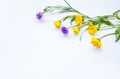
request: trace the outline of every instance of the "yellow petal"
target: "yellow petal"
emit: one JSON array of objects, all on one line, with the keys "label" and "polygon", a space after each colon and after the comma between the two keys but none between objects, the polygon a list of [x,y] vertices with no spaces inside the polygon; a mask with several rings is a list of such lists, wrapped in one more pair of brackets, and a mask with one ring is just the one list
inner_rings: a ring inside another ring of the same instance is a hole
[{"label": "yellow petal", "polygon": [[78,26],[80,26],[82,23],[83,19],[81,15],[79,14],[77,14],[75,18],[75,21]]},{"label": "yellow petal", "polygon": [[77,27],[72,27],[72,29],[75,35],[76,33],[76,36],[79,32],[81,30]]},{"label": "yellow petal", "polygon": [[96,25],[95,27],[91,22],[88,27],[88,32],[90,35],[94,35],[97,31]]},{"label": "yellow petal", "polygon": [[102,42],[98,42],[97,47],[100,48],[102,47]]},{"label": "yellow petal", "polygon": [[55,21],[54,20],[54,25],[58,28],[60,28],[61,25],[61,21],[59,20]]}]

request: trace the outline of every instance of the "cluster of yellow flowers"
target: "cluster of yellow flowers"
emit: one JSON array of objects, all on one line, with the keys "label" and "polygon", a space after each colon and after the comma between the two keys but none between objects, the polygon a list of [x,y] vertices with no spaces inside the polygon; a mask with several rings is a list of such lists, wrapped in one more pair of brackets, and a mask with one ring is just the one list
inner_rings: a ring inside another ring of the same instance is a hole
[{"label": "cluster of yellow flowers", "polygon": [[102,44],[102,42],[98,39],[94,37],[91,38],[91,43],[92,45],[97,47],[100,48],[101,48]]},{"label": "cluster of yellow flowers", "polygon": [[[74,22],[75,20],[76,26],[73,26],[71,27],[74,34],[77,35],[79,34],[81,26],[83,22],[83,18],[80,14],[76,14],[75,17]],[[89,23],[87,30],[90,35],[94,36],[97,31],[98,31],[96,26],[94,25],[92,24],[94,23]],[[91,39],[91,43],[92,45],[97,47],[100,48],[102,47],[102,42],[98,39],[94,37],[94,39],[93,36]],[[54,25],[57,26],[55,27],[59,29],[61,27],[62,23],[62,21],[61,20],[58,20],[54,21]]]},{"label": "cluster of yellow flowers", "polygon": [[[76,26],[72,27],[72,29],[75,35],[76,34],[77,35],[80,31],[80,27],[78,27],[82,24],[83,20],[82,16],[79,14],[78,13],[75,17],[75,20]],[[59,20],[55,20],[57,21],[54,21],[54,26],[55,24],[56,28],[60,28],[62,24],[63,23]]]}]

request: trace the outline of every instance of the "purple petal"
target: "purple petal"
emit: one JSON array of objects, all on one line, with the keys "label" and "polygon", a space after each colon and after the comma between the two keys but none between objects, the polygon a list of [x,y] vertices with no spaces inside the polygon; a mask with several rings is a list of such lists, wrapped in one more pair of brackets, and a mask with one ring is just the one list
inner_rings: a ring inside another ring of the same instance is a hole
[{"label": "purple petal", "polygon": [[40,20],[42,17],[42,13],[40,12],[36,14],[36,18]]},{"label": "purple petal", "polygon": [[63,26],[61,29],[62,33],[64,34],[68,34],[68,32],[69,32],[67,28]]}]

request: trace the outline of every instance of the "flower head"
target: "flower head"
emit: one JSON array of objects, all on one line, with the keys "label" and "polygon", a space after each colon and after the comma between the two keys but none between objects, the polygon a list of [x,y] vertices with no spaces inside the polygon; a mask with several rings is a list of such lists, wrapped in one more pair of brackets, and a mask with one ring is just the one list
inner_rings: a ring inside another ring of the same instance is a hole
[{"label": "flower head", "polygon": [[102,42],[97,38],[93,37],[92,39],[91,37],[91,43],[92,45],[97,47],[100,48],[102,47]]},{"label": "flower head", "polygon": [[36,18],[40,20],[42,18],[42,14],[43,13],[39,12],[36,14]]},{"label": "flower head", "polygon": [[91,23],[90,23],[88,27],[88,32],[90,35],[94,35],[97,31],[97,30],[96,26]]},{"label": "flower head", "polygon": [[83,20],[82,16],[79,14],[78,13],[75,17],[75,21],[78,26],[80,26],[82,24]]},{"label": "flower head", "polygon": [[72,29],[75,35],[76,33],[76,35],[80,32],[80,28],[76,27],[72,27]]},{"label": "flower head", "polygon": [[63,26],[61,29],[62,33],[64,34],[68,34],[69,32],[67,28]]},{"label": "flower head", "polygon": [[60,20],[56,20],[55,22],[54,20],[54,25],[58,28],[60,28],[61,24],[61,21]]}]

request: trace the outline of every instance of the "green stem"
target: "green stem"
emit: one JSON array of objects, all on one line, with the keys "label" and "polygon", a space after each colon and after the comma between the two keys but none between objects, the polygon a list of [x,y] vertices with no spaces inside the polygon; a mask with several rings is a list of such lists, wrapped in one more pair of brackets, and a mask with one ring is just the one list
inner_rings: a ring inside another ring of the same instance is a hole
[{"label": "green stem", "polygon": [[115,33],[109,33],[111,34],[107,34],[99,38],[100,40],[104,38],[105,37],[112,35],[115,35]]},{"label": "green stem", "polygon": [[79,26],[80,29],[83,28],[83,27],[88,25],[88,22],[84,22],[81,26]]},{"label": "green stem", "polygon": [[99,31],[111,29],[119,28],[117,27],[112,27],[110,28],[100,29]]},{"label": "green stem", "polygon": [[69,29],[75,26],[69,26],[71,27],[66,27]]},{"label": "green stem", "polygon": [[99,18],[97,17],[101,17],[105,18],[106,16],[106,19],[111,20],[112,17],[115,17],[112,15],[104,15],[100,16],[93,17],[89,20],[98,20]]},{"label": "green stem", "polygon": [[80,13],[80,12],[76,10],[65,0],[64,0],[67,5],[73,10],[78,13]]},{"label": "green stem", "polygon": [[101,28],[100,30],[104,30],[113,29],[120,27],[120,24],[113,24],[113,26],[108,26],[110,25],[102,27]]},{"label": "green stem", "polygon": [[99,17],[104,17],[108,18],[115,17],[112,15],[104,15]]},{"label": "green stem", "polygon": [[64,0],[65,2],[73,11],[82,15],[85,16],[85,17],[90,19],[90,17],[80,12],[75,9],[65,0]]},{"label": "green stem", "polygon": [[120,9],[116,11],[112,14],[115,15],[120,12]]},{"label": "green stem", "polygon": [[83,34],[88,30],[86,29],[81,33],[80,37],[80,41],[81,41]]},{"label": "green stem", "polygon": [[65,0],[64,0],[65,2],[69,7],[73,9],[71,5]]},{"label": "green stem", "polygon": [[68,29],[73,27],[77,27],[81,29],[82,28],[87,25],[89,24],[86,22],[84,23],[80,26],[75,25],[70,27],[68,27]]}]

